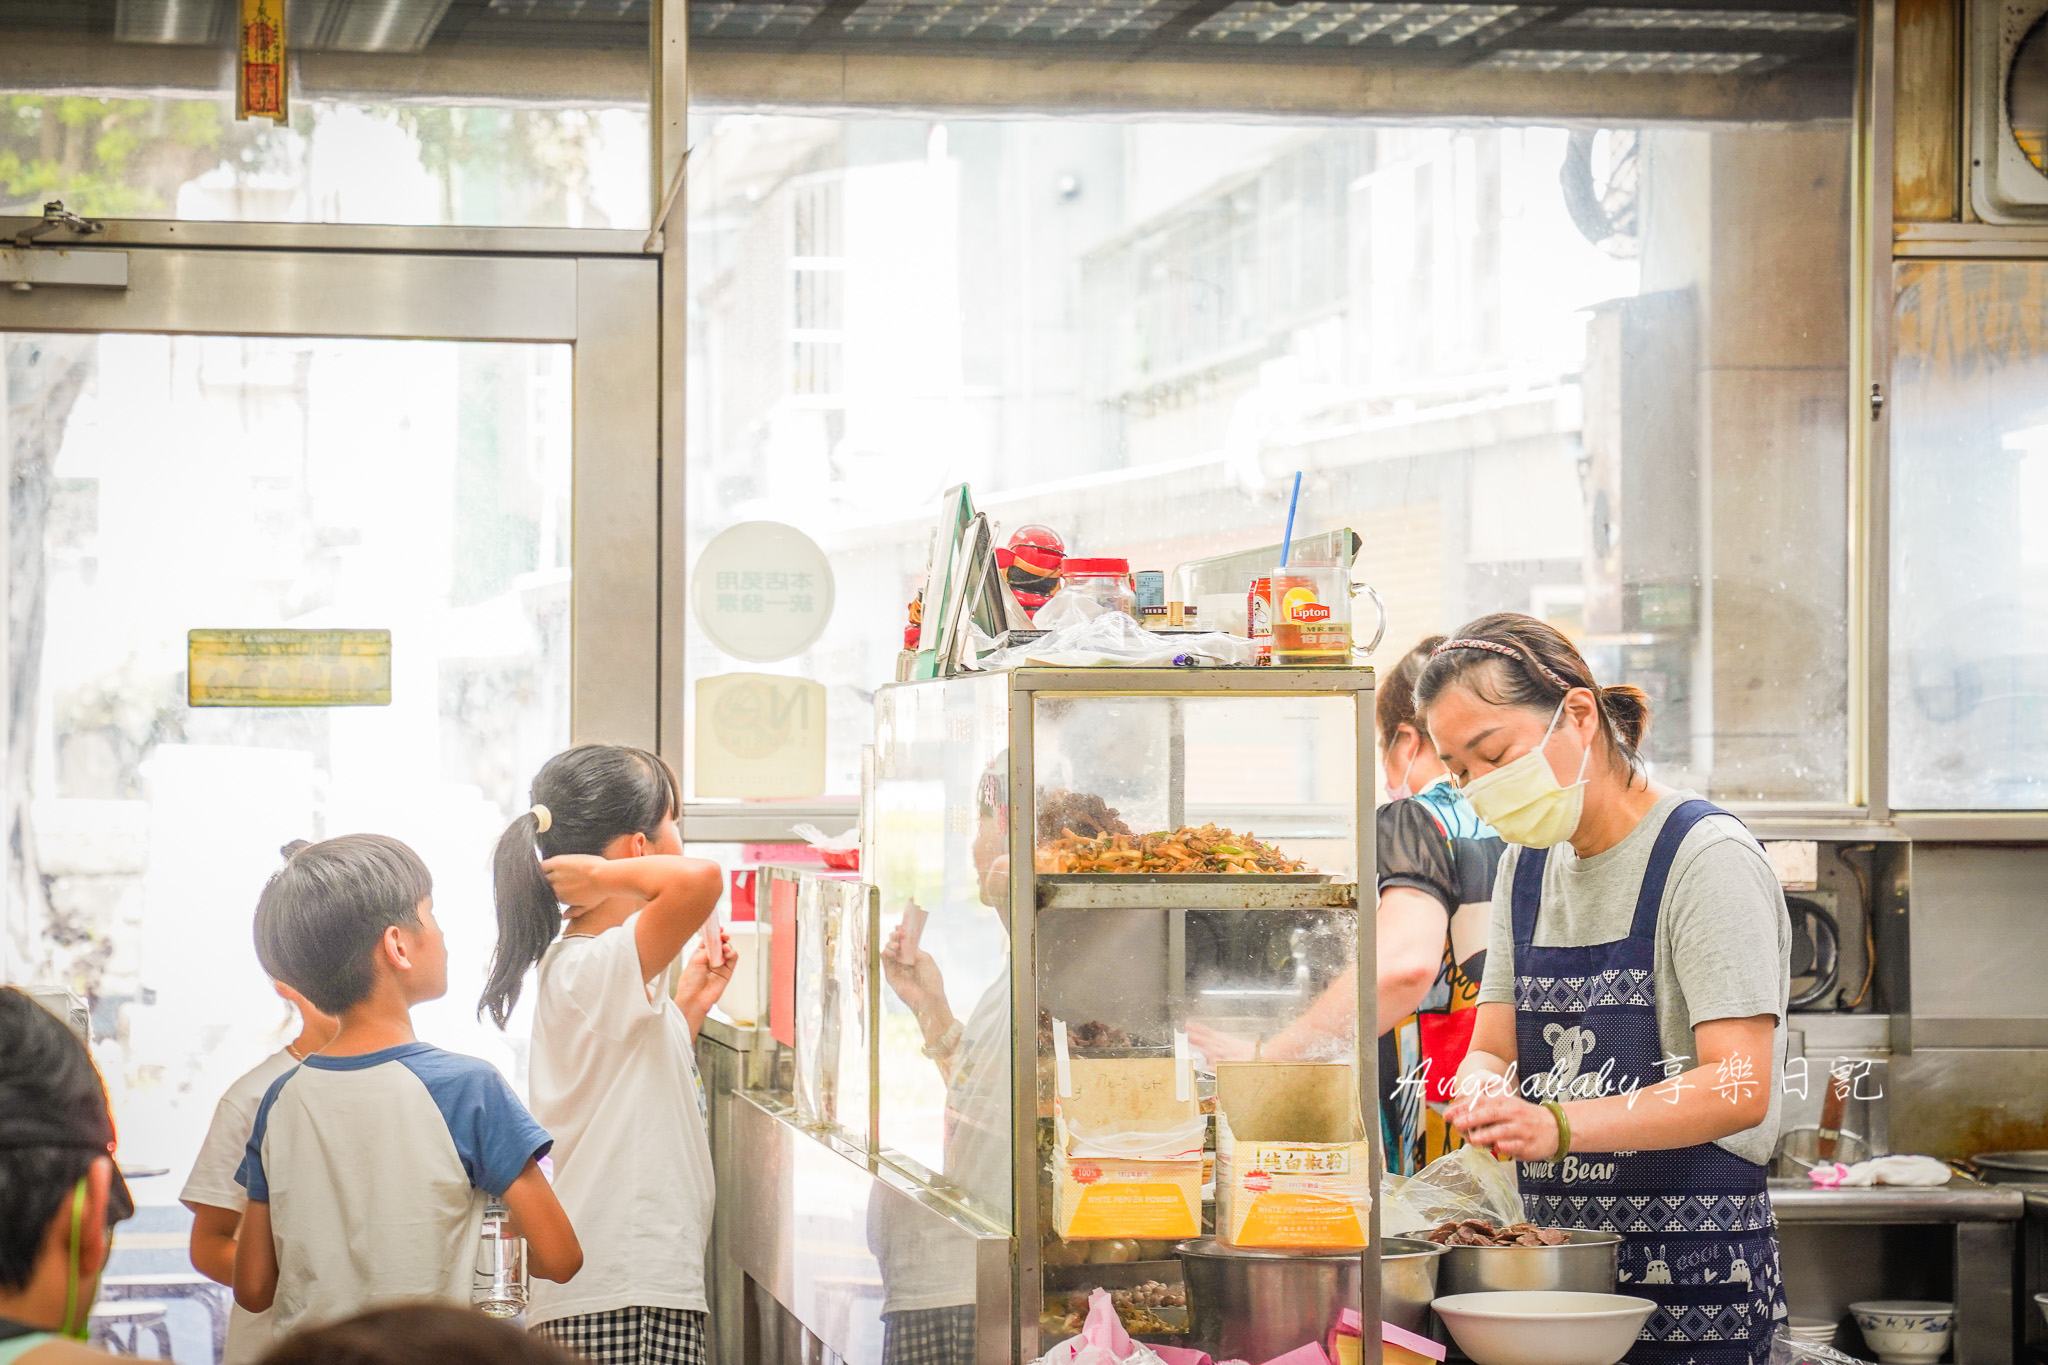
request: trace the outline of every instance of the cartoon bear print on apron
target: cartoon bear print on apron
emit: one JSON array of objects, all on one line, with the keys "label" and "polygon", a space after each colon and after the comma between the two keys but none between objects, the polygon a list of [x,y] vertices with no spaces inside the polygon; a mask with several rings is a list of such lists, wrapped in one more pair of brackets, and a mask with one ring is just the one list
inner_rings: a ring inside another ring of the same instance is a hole
[{"label": "cartoon bear print on apron", "polygon": [[[1625,1360],[1631,1365],[1755,1365],[1768,1359],[1773,1322],[1786,1314],[1766,1168],[1709,1143],[1675,1150],[1567,1155],[1563,1161],[1525,1162],[1518,1168],[1527,1217],[1539,1226],[1606,1230],[1621,1234],[1618,1290],[1658,1303]],[[1652,1088],[1665,1078],[1656,1011],[1655,941],[1664,892],[1679,845],[1700,819],[1723,812],[1704,800],[1690,800],[1674,808],[1655,840],[1627,938],[1578,948],[1533,945],[1548,850],[1519,849],[1512,895],[1517,1044],[1525,1075],[1547,1064],[1544,1075],[1532,1077],[1537,1099],[1587,1098],[1640,1087],[1637,1105],[1669,1102]],[[1760,1084],[1776,1083],[1768,1068]]]}]

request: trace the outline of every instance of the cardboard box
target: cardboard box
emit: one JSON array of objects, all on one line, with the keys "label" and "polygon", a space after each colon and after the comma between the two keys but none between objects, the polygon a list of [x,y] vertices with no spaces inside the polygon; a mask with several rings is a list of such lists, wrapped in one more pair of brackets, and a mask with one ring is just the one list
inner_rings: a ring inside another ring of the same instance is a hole
[{"label": "cardboard box", "polygon": [[1184,1058],[1092,1059],[1065,1057],[1064,1038],[1056,1027],[1055,1143],[1053,1164],[1055,1228],[1066,1239],[1111,1238],[1167,1239],[1200,1236],[1202,1156],[1205,1121],[1193,1092],[1192,1069]]},{"label": "cardboard box", "polygon": [[1355,1070],[1347,1063],[1222,1063],[1217,1066],[1216,1237],[1221,1244],[1244,1247],[1345,1249],[1367,1245],[1372,1194],[1372,1165],[1360,1110]]}]

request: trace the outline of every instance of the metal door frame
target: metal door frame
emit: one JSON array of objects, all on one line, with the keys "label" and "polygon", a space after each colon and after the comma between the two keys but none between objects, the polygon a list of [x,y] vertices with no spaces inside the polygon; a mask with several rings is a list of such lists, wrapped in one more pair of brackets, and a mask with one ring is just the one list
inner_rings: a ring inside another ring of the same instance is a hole
[{"label": "metal door frame", "polygon": [[[401,235],[406,251],[306,250],[158,245],[184,224],[120,233],[108,246],[64,244],[72,253],[123,251],[128,256],[129,286],[124,290],[45,286],[26,293],[0,291],[0,331],[570,343],[572,347],[571,737],[656,748],[659,742],[661,447],[660,259],[656,256],[419,254],[420,234]],[[357,230],[346,235],[365,245],[387,230]],[[231,235],[248,241],[256,231],[244,228]]]}]

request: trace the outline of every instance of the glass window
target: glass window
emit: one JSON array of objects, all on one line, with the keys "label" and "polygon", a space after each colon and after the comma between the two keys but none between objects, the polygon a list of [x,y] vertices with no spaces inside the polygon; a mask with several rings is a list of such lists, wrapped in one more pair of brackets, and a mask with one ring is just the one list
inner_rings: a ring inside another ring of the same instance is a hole
[{"label": "glass window", "polygon": [[1889,781],[1891,805],[1904,809],[2048,809],[2048,332],[2042,324],[2048,269],[2037,262],[1928,262],[1898,265],[1891,511]]},{"label": "glass window", "polygon": [[[477,1021],[476,1005],[495,934],[489,855],[538,766],[569,739],[570,348],[564,345],[0,334],[13,456],[8,891],[0,981],[64,985],[90,1001],[126,1158],[172,1172],[136,1185],[143,1202],[174,1202],[218,1098],[233,1079],[288,1040],[289,1008],[273,994],[251,947],[251,913],[286,841],[373,830],[406,839],[428,863],[451,960],[448,995],[413,1012],[422,1038],[492,1060],[521,1080],[528,1019],[501,1032]],[[393,666],[390,705],[355,708],[193,708],[187,704],[186,632],[196,627],[390,628]]]},{"label": "glass window", "polygon": [[946,1189],[960,1203],[1000,1226],[1010,1224],[1013,1115],[1011,1044],[1013,1028],[1009,944],[1007,691],[1002,678],[983,676],[933,686],[883,691],[878,698],[875,802],[877,865],[865,872],[878,888],[883,957],[877,1037],[880,1145],[897,1164]]},{"label": "glass window", "polygon": [[[649,5],[643,0],[597,5],[549,3],[373,6],[293,4],[289,124],[234,119],[231,0],[171,5],[122,0],[105,6],[0,5],[0,215],[37,214],[51,198],[86,216],[369,224],[646,228],[649,221]],[[107,34],[101,10],[113,11],[113,32]]]},{"label": "glass window", "polygon": [[1604,129],[824,118],[698,114],[691,174],[690,545],[748,519],[787,521],[829,554],[839,589],[832,622],[804,654],[767,666],[725,657],[693,622],[686,658],[696,677],[759,668],[811,677],[828,687],[828,795],[856,796],[874,686],[891,676],[943,487],[964,480],[1006,536],[1031,523],[1054,527],[1072,555],[1123,556],[1143,570],[1278,542],[1293,472],[1306,472],[1299,532],[1357,531],[1361,570],[1392,611],[1382,664],[1425,636],[1501,608],[1543,615],[1578,637],[1602,678],[1642,685],[1657,710],[1647,749],[1662,779],[1730,800],[1842,801],[1846,792],[1847,126]]}]

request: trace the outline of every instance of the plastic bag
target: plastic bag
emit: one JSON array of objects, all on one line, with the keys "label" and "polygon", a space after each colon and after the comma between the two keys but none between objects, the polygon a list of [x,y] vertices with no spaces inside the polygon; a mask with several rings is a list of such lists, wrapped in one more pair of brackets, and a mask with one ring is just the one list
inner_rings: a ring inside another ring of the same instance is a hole
[{"label": "plastic bag", "polygon": [[1433,1162],[1411,1178],[1389,1173],[1382,1180],[1381,1228],[1384,1235],[1421,1236],[1443,1223],[1476,1218],[1503,1227],[1526,1220],[1513,1161],[1497,1161],[1479,1146],[1467,1145]]},{"label": "plastic bag", "polygon": [[1198,635],[1163,635],[1146,629],[1125,612],[1104,612],[1089,619],[1050,630],[1038,639],[991,653],[978,660],[983,670],[1001,670],[1032,664],[1072,667],[1102,666],[1167,667],[1183,661],[1192,666],[1246,666],[1256,663],[1257,648],[1242,638],[1216,632]]},{"label": "plastic bag", "polygon": [[1093,598],[1076,591],[1059,591],[1033,614],[1032,623],[1035,628],[1051,631],[1074,625],[1082,624],[1106,612],[1104,606]]},{"label": "plastic bag", "polygon": [[1799,1342],[1790,1335],[1783,1324],[1774,1329],[1770,1351],[1770,1365],[1868,1365],[1859,1358],[1851,1356],[1826,1345]]},{"label": "plastic bag", "polygon": [[1166,1365],[1161,1357],[1147,1346],[1130,1338],[1117,1315],[1108,1290],[1097,1287],[1090,1295],[1089,1311],[1080,1335],[1061,1342],[1051,1348],[1040,1358],[1039,1365]]},{"label": "plastic bag", "polygon": [[1947,1184],[1953,1173],[1947,1164],[1932,1157],[1913,1155],[1893,1155],[1851,1164],[1825,1163],[1808,1170],[1809,1179],[1817,1186],[1826,1188],[1883,1185],[1931,1187]]},{"label": "plastic bag", "polygon": [[861,832],[858,825],[839,835],[829,836],[816,826],[808,823],[799,823],[791,826],[792,831],[817,850],[825,867],[837,870],[858,871],[860,864],[860,846]]}]

